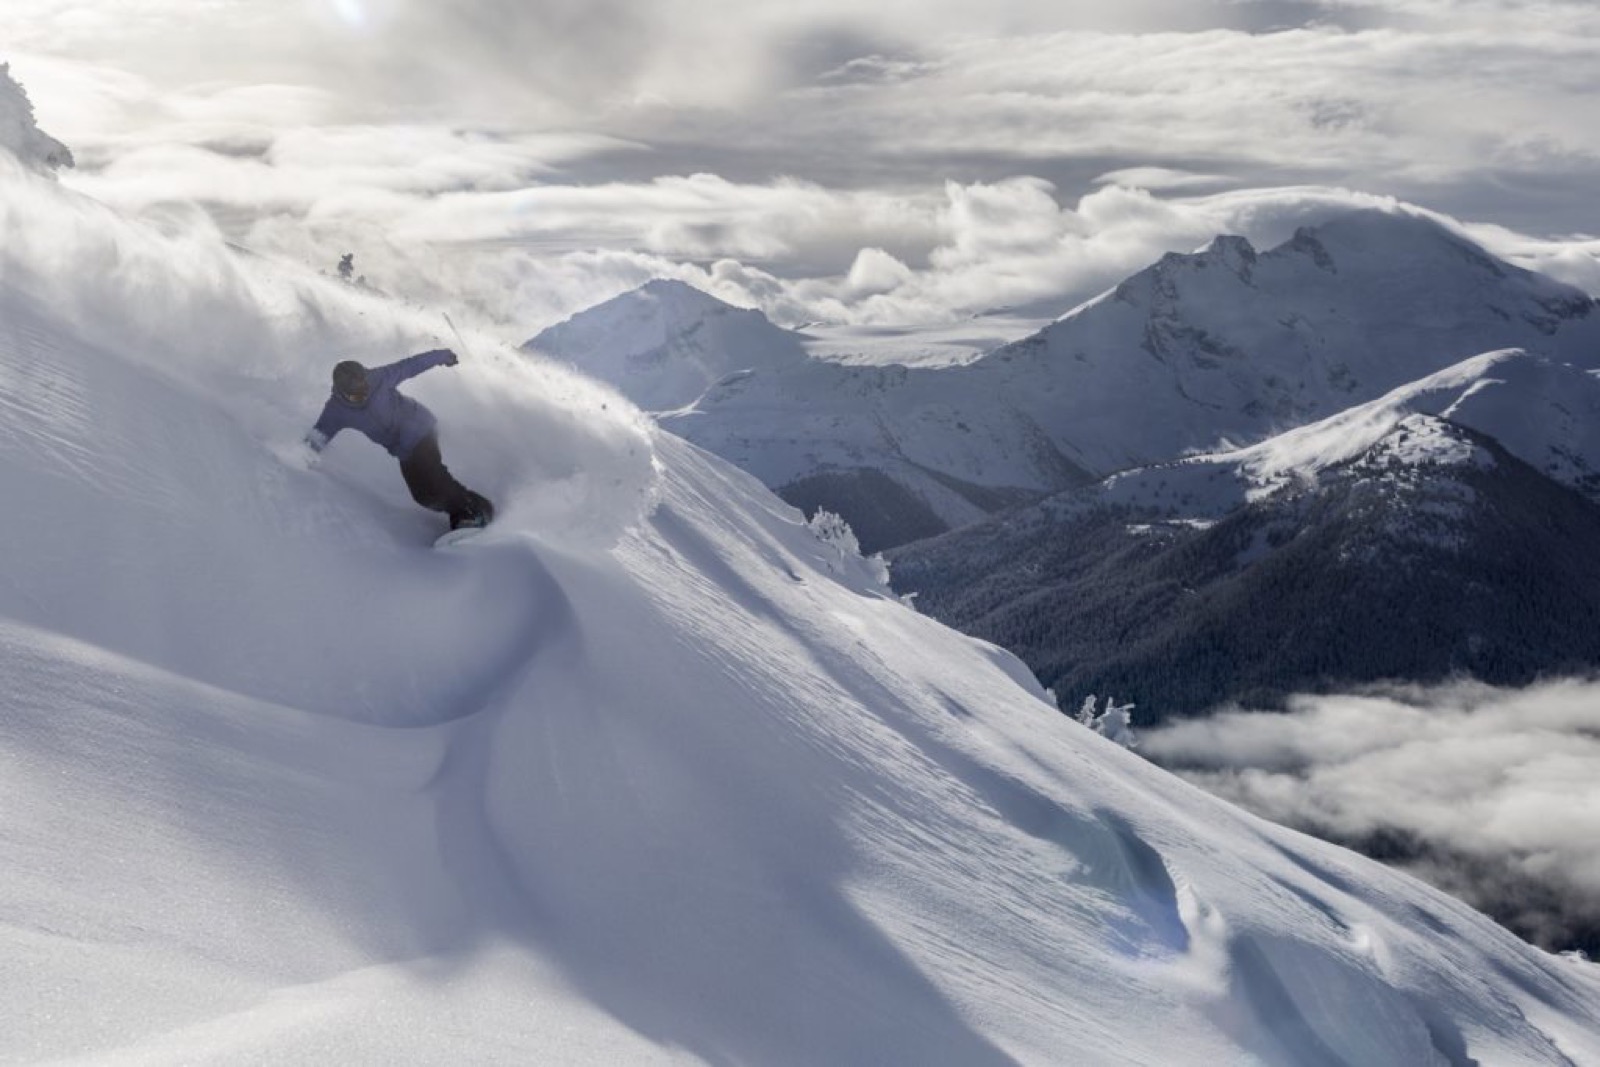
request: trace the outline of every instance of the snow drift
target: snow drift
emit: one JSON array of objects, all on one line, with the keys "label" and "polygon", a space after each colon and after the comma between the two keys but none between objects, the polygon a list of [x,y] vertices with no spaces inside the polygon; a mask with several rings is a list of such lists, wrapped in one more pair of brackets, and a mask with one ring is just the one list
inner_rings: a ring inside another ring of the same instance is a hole
[{"label": "snow drift", "polygon": [[407,502],[391,460],[343,437],[314,472],[295,453],[334,358],[398,356],[441,340],[427,318],[236,253],[184,212],[135,225],[0,159],[0,486],[9,515],[0,532],[0,1060],[91,1058],[96,1062],[1059,1063],[1552,1064],[1600,1060],[1600,980],[1590,968],[1544,955],[1420,883],[1241,813],[1083,731],[1056,713],[1016,659],[915,615],[747,475],[650,427],[611,393],[476,339],[465,365],[412,383],[441,416],[446,457],[501,504],[501,520],[468,548],[432,551],[436,520]]}]

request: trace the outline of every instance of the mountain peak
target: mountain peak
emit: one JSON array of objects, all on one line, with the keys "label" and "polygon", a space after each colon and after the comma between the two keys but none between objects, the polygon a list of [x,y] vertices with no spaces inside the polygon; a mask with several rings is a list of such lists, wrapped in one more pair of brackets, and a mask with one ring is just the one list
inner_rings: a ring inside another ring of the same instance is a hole
[{"label": "mountain peak", "polygon": [[1137,287],[1141,280],[1153,281],[1156,291],[1169,291],[1181,275],[1205,272],[1219,265],[1243,282],[1249,283],[1251,273],[1259,254],[1246,238],[1236,235],[1219,235],[1202,248],[1190,253],[1171,252],[1166,254],[1153,266],[1129,279],[1124,285]]},{"label": "mountain peak", "polygon": [[617,300],[646,297],[654,300],[669,302],[676,307],[713,312],[742,310],[682,280],[670,278],[654,278],[634,290],[621,296]]},{"label": "mountain peak", "polygon": [[595,305],[571,317],[562,324],[582,322],[592,325],[611,319],[631,319],[658,318],[665,328],[694,321],[707,315],[733,313],[743,311],[692,285],[677,279],[655,278],[641,285]]},{"label": "mountain peak", "polygon": [[1204,259],[1225,265],[1243,280],[1247,281],[1258,257],[1256,250],[1245,237],[1234,235],[1218,235],[1204,250],[1201,254]]},{"label": "mountain peak", "polygon": [[707,389],[737,371],[770,369],[806,358],[797,335],[772,323],[760,310],[738,308],[678,279],[656,278],[542,332],[523,346],[565,361],[612,386],[646,410],[660,411],[680,408],[697,400]]}]

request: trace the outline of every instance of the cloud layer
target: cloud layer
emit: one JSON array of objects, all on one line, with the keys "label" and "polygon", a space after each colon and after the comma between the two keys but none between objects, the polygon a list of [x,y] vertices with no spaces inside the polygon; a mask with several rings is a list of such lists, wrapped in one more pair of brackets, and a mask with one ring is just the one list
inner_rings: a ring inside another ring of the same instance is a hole
[{"label": "cloud layer", "polygon": [[1042,301],[1056,312],[1168,250],[1192,248],[1222,229],[1268,240],[1298,204],[1314,216],[1332,205],[1396,197],[1463,219],[1499,252],[1600,290],[1600,241],[1592,234],[1592,190],[1600,179],[1600,130],[1588,117],[1600,80],[1600,16],[1588,2],[1545,0],[1535,13],[1505,0],[1134,0],[1124,3],[921,0],[734,5],[702,0],[471,0],[445,5],[414,0],[239,0],[200,17],[174,0],[15,0],[0,11],[0,32],[47,128],[78,153],[77,188],[135,214],[177,199],[203,204],[231,238],[254,249],[327,269],[348,251],[373,283],[408,299],[472,308],[480,321],[522,335],[655,275],[677,276],[784,319],[911,323]]},{"label": "cloud layer", "polygon": [[1288,714],[1237,712],[1170,725],[1141,735],[1145,754],[1195,782],[1263,816],[1374,852],[1453,892],[1547,947],[1600,947],[1600,682],[1566,681],[1513,692],[1472,685],[1295,699]]}]

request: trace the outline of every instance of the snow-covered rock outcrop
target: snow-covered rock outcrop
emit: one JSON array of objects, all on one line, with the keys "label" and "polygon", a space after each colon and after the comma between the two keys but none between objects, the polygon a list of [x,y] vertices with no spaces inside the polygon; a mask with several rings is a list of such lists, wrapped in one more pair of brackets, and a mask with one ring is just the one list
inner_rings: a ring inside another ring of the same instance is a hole
[{"label": "snow-covered rock outcrop", "polygon": [[11,76],[8,64],[0,63],[0,149],[10,153],[28,167],[44,172],[74,165],[72,154],[66,146],[38,128],[31,102],[22,86]]}]

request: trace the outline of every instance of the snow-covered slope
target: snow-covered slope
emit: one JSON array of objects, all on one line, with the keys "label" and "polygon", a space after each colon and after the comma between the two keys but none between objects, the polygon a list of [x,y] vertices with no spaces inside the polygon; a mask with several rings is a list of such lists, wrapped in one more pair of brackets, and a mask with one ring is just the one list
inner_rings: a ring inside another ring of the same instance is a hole
[{"label": "snow-covered slope", "polygon": [[441,416],[451,466],[500,500],[502,519],[471,546],[438,552],[386,456],[342,437],[316,472],[297,467],[294,447],[337,355],[397,353],[428,342],[426,322],[361,296],[234,259],[206,232],[141,230],[22,172],[0,172],[0,284],[0,614],[0,1060],[129,1063],[1166,1063],[1559,1064],[1600,1060],[1600,979],[1591,967],[1540,954],[1460,904],[1386,869],[1243,815],[1057,716],[1017,660],[908,611],[749,476],[669,436],[553,367],[476,344],[479,359],[413,383]]},{"label": "snow-covered slope", "polygon": [[[849,518],[869,547],[890,546],[975,521],[1000,506],[1229,442],[1244,444],[1326,417],[1487,350],[1511,346],[1588,368],[1600,363],[1600,315],[1582,292],[1498,260],[1442,224],[1418,215],[1368,210],[1306,229],[1278,248],[1260,254],[1240,237],[1221,237],[1199,253],[1168,257],[1036,334],[964,365],[888,367],[774,354],[758,331],[728,339],[739,351],[695,357],[719,367],[760,367],[706,391],[691,409],[664,418],[661,424],[753,473],[797,505],[825,505]],[[563,355],[649,405],[683,361],[635,365],[624,375],[596,356],[611,344],[608,314],[574,319],[560,336],[541,336],[540,348]],[[716,336],[691,316],[677,316],[682,337]],[[680,305],[705,315],[704,300]]]},{"label": "snow-covered slope", "polygon": [[1590,372],[1512,350],[1478,356],[1327,419],[1244,448],[1137,469],[894,554],[896,582],[940,618],[1017,651],[1071,705],[1089,691],[1138,702],[1142,720],[1202,712],[1229,701],[1272,703],[1291,693],[1344,688],[1378,680],[1435,681],[1465,675],[1507,685],[1600,667],[1600,569],[1592,549],[1600,534],[1600,378]]}]

